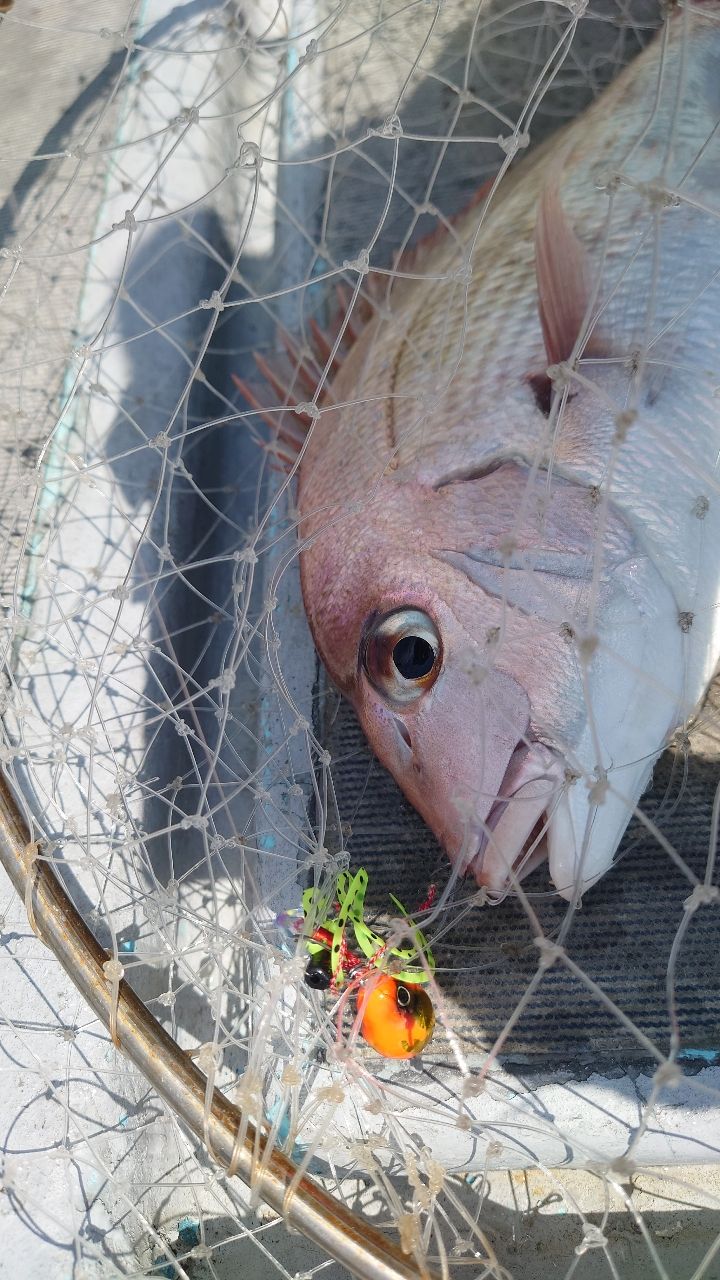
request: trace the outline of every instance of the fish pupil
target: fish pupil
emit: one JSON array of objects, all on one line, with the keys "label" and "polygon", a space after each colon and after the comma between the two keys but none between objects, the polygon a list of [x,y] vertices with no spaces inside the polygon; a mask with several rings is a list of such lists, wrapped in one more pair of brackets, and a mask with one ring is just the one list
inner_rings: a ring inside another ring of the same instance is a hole
[{"label": "fish pupil", "polygon": [[393,649],[393,660],[396,667],[401,676],[408,680],[418,680],[429,674],[434,665],[436,656],[432,645],[423,637],[411,635],[404,637],[397,642]]}]

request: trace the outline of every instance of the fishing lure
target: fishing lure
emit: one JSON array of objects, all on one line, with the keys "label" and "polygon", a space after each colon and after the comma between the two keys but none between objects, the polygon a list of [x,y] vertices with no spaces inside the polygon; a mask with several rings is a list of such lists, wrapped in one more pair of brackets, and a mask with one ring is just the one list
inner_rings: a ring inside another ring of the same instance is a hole
[{"label": "fishing lure", "polygon": [[[396,897],[390,894],[393,904],[408,922],[415,944],[405,947],[390,946],[382,936],[370,928],[364,918],[368,874],[363,868],[353,875],[344,871],[338,878],[333,892],[311,888],[304,892],[302,902],[304,935],[309,956],[303,980],[314,990],[353,990],[360,1018],[360,1033],[367,1043],[386,1058],[414,1058],[426,1047],[432,1034],[435,1020],[432,1002],[424,987],[434,971],[435,961],[427,941]],[[347,940],[351,933],[354,939],[354,946]]]}]

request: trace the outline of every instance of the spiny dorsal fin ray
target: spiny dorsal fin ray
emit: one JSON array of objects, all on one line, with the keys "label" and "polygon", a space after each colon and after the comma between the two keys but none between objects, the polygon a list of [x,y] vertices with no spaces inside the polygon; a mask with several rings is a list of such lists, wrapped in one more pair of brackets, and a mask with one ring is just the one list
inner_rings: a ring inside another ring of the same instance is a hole
[{"label": "spiny dorsal fin ray", "polygon": [[[254,352],[254,359],[264,386],[276,396],[275,404],[266,403],[247,381],[233,374],[233,382],[251,408],[259,413],[273,434],[274,441],[282,443],[272,445],[272,453],[283,458],[289,468],[295,463],[314,418],[293,406],[301,402],[299,392],[320,407],[331,405],[334,397],[326,381],[319,396],[317,389],[335,343],[333,331],[325,332],[315,320],[310,320],[310,350],[303,350],[286,331],[280,330],[279,337],[285,353],[274,353],[270,359]],[[344,349],[335,354],[329,373],[334,375],[342,362]],[[335,321],[334,334],[338,332],[346,316],[342,313]],[[361,333],[366,320],[358,327]]]},{"label": "spiny dorsal fin ray", "polygon": [[291,411],[278,413],[262,402],[248,382],[232,373],[232,380],[251,409],[259,414],[272,433],[271,444],[262,446],[284,461],[289,467],[293,465],[305,440],[310,418],[300,419],[299,415],[294,415]]},{"label": "spiny dorsal fin ray", "polygon": [[[315,396],[320,378],[322,374],[323,365],[318,363],[313,351],[303,351],[285,330],[282,330],[280,335],[282,343],[292,366],[292,383],[299,382],[305,394],[311,397]],[[292,398],[289,392],[288,397]]]},{"label": "spiny dorsal fin ray", "polygon": [[[336,291],[336,314],[327,330],[322,329],[314,318],[309,321],[309,345],[304,350],[284,329],[278,334],[286,356],[275,354],[269,359],[257,353],[254,358],[265,385],[278,397],[274,405],[265,403],[247,381],[233,375],[233,381],[250,407],[261,415],[273,434],[272,452],[292,465],[297,458],[312,422],[312,418],[293,408],[300,400],[297,390],[320,407],[327,407],[334,402],[329,380],[336,375],[349,348],[353,346],[386,298],[388,282],[386,273],[371,273],[363,281],[363,287],[354,294],[346,283],[338,284]],[[395,265],[395,271],[414,273],[428,253],[445,240],[470,209],[484,201],[492,187],[491,178],[477,192],[468,206],[403,251]],[[330,366],[321,394],[317,396],[317,388],[330,361]],[[333,351],[340,332],[343,338],[334,356]]]},{"label": "spiny dorsal fin ray", "polygon": [[[285,406],[291,405],[292,401],[291,391],[288,383],[292,382],[292,378],[283,377],[279,361],[275,367],[258,352],[254,352],[253,357],[258,370],[267,384],[276,394],[279,404]],[[306,424],[310,421],[307,417],[293,410],[297,418],[304,420]]]}]

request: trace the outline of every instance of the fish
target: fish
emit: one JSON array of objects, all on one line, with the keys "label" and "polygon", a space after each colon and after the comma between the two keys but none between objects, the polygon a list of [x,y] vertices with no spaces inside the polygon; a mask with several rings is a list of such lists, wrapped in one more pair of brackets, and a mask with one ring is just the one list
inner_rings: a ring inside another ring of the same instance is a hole
[{"label": "fish", "polygon": [[274,429],[270,446],[296,478],[302,596],[316,648],[334,683],[353,705],[372,749],[442,844],[457,875],[474,877],[488,901],[498,901],[544,860],[557,893],[575,903],[609,869],[661,751],[700,705],[720,655],[720,6],[710,1],[699,7],[674,7],[650,43],[581,116],[502,170],[461,216],[404,254],[391,274],[373,271],[373,251],[345,265],[337,321],[328,332],[313,322],[311,343],[289,342],[283,367],[258,356],[258,366],[279,400],[270,407],[246,381],[237,384]]}]

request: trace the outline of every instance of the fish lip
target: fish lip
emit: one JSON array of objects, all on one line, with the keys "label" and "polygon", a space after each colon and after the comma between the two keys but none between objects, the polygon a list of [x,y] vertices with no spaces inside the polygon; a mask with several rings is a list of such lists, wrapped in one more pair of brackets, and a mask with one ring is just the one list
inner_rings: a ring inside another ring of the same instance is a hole
[{"label": "fish lip", "polygon": [[[566,776],[566,762],[558,752],[538,742],[528,744],[524,741],[513,752],[502,780],[498,795],[483,819],[476,851],[467,862],[466,873],[473,875],[479,885],[492,891],[501,892],[507,890],[512,879],[512,872],[519,872],[521,878],[535,868],[547,854],[547,836],[552,814]],[[526,811],[526,832],[515,853],[510,859],[501,861],[499,854],[492,849],[491,838],[509,807],[511,801],[537,783],[547,784],[547,790],[541,789],[540,795],[531,799]],[[528,845],[535,846],[527,867],[522,864]],[[536,830],[540,821],[545,829],[541,839],[537,841]]]}]

